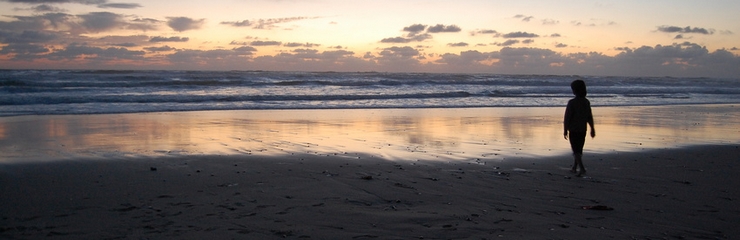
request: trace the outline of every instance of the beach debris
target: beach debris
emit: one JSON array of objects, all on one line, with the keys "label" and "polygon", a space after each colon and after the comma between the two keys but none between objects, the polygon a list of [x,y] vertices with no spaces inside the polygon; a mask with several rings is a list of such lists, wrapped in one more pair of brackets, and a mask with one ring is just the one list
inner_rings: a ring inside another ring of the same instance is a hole
[{"label": "beach debris", "polygon": [[370,175],[364,175],[366,176],[362,176],[361,179],[367,180],[371,180],[374,178]]},{"label": "beach debris", "polygon": [[609,211],[614,210],[614,208],[603,205],[594,205],[592,206],[582,206],[582,209],[587,210],[600,210]]},{"label": "beach debris", "polygon": [[293,236],[294,234],[292,230],[271,230],[272,233],[276,235],[280,236],[284,238],[286,238],[290,236]]},{"label": "beach debris", "polygon": [[371,206],[374,204],[371,202],[361,200],[345,198],[345,202],[348,203],[356,205],[367,206]]},{"label": "beach debris", "polygon": [[691,185],[691,182],[689,181],[685,181],[675,180],[674,182],[683,184],[687,185]]},{"label": "beach debris", "polygon": [[328,171],[329,170],[326,170],[322,171],[322,173],[323,174],[328,177],[338,176],[340,174],[335,174]]},{"label": "beach debris", "polygon": [[494,224],[497,224],[503,222],[512,222],[513,220],[514,219],[509,219],[503,218],[499,220],[494,222]]},{"label": "beach debris", "polygon": [[128,212],[137,209],[137,207],[132,205],[128,203],[123,203],[125,204],[120,204],[120,208],[113,209],[110,211],[124,212]]},{"label": "beach debris", "polygon": [[407,184],[399,183],[398,182],[394,184],[394,186],[404,188],[411,189],[415,189],[414,187],[406,185]]},{"label": "beach debris", "polygon": [[150,171],[157,171],[157,168],[155,167],[150,167]]}]

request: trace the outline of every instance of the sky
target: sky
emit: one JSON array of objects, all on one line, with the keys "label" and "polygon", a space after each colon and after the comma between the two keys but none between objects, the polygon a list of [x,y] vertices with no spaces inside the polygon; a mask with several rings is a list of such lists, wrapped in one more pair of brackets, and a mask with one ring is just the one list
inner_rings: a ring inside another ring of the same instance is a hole
[{"label": "sky", "polygon": [[487,0],[270,0],[151,1],[129,0],[0,0],[0,69],[101,69],[124,70],[215,70],[431,72],[521,74],[701,77],[740,78],[740,0],[642,0],[602,1],[574,0],[562,1],[540,0],[505,1]]}]

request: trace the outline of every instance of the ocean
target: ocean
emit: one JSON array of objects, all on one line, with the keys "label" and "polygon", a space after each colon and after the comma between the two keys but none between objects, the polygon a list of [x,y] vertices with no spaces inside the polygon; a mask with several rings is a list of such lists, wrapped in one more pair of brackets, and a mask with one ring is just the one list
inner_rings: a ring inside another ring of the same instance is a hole
[{"label": "ocean", "polygon": [[117,71],[77,70],[0,70],[0,116],[120,113],[223,110],[272,109],[352,109],[375,108],[460,108],[483,107],[538,107],[563,106],[572,95],[569,85],[574,79],[584,79],[588,85],[589,97],[593,106],[629,106],[697,104],[740,103],[740,79],[649,77],[524,75],[360,72],[356,73],[324,72],[209,71]]}]

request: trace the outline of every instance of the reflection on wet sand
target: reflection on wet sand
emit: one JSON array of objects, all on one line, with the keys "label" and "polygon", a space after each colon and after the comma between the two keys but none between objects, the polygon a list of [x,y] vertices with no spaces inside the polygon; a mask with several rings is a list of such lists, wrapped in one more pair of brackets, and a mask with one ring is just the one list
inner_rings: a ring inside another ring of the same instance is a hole
[{"label": "reflection on wet sand", "polygon": [[[353,110],[258,110],[92,115],[26,116],[0,118],[0,159],[4,162],[36,160],[136,157],[176,155],[229,155],[250,154],[273,155],[300,153],[354,157],[370,155],[389,159],[408,160],[424,159],[431,160],[502,160],[520,157],[564,155],[569,153],[568,143],[562,137],[562,108],[472,108],[468,109],[375,109]],[[739,143],[740,114],[734,105],[701,105],[697,106],[621,107],[593,108],[596,120],[597,138],[587,140],[585,152],[637,151],[646,148],[662,148],[696,144]]]}]

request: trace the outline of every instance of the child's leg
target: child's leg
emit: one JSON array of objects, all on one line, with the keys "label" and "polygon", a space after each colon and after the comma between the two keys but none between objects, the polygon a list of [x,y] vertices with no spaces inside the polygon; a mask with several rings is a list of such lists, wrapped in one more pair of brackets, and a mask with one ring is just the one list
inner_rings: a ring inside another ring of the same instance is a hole
[{"label": "child's leg", "polygon": [[584,166],[583,163],[582,158],[582,154],[576,154],[575,157],[575,163],[573,169],[574,171],[577,165],[580,169],[579,176],[585,174],[586,171]]},{"label": "child's leg", "polygon": [[585,140],[586,134],[585,132],[570,132],[569,137],[571,147],[573,151],[574,157],[574,163],[571,171],[574,172],[576,171],[576,168],[580,168],[580,176],[585,172],[585,168],[582,161],[583,148],[585,144]]},{"label": "child's leg", "polygon": [[573,154],[574,158],[574,162],[572,166],[571,172],[574,173],[578,172],[577,171],[577,169],[579,162],[578,158],[576,153]]}]

